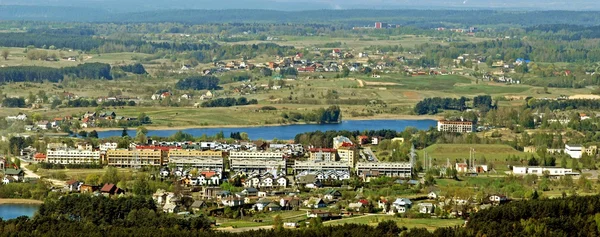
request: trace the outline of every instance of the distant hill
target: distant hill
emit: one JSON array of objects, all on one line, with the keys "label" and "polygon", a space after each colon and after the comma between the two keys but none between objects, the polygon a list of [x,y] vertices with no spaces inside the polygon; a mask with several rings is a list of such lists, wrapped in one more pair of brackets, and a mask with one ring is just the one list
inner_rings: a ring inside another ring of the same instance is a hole
[{"label": "distant hill", "polygon": [[66,6],[0,6],[0,20],[24,20],[70,22],[176,22],[193,24],[214,23],[301,23],[324,24],[338,24],[346,27],[372,25],[377,21],[427,28],[439,27],[449,23],[465,26],[506,24],[528,26],[533,26],[549,24],[590,25],[600,25],[600,12],[584,11],[524,11],[502,10],[423,10],[404,9],[392,10],[356,9],[344,10],[321,10],[285,11],[248,9],[242,10],[236,9],[214,10],[184,10],[180,9],[122,12],[111,10],[100,10],[92,7]]},{"label": "distant hill", "polygon": [[164,9],[260,9],[293,11],[306,10],[333,9],[392,9],[397,8],[442,9],[454,8],[461,9],[499,9],[542,10],[600,10],[600,2],[595,0],[531,0],[527,1],[517,0],[422,0],[418,1],[400,0],[378,0],[374,1],[354,0],[230,0],[224,1],[202,0],[180,0],[176,1],[154,0],[26,0],[3,0],[1,4],[8,5],[53,6],[86,7],[116,12],[134,12]]}]

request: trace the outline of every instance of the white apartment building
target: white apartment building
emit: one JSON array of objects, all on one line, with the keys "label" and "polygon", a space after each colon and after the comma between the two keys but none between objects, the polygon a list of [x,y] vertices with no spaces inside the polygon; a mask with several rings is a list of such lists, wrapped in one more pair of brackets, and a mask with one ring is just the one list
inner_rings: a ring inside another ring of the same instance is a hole
[{"label": "white apartment building", "polygon": [[47,162],[57,164],[100,164],[100,151],[87,150],[77,149],[70,149],[53,149],[47,151]]},{"label": "white apartment building", "polygon": [[438,131],[452,132],[463,133],[470,133],[475,131],[475,125],[473,122],[467,121],[455,121],[439,120],[438,123]]},{"label": "white apartment building", "polygon": [[264,173],[266,172],[271,173],[276,176],[280,174],[285,175],[286,171],[286,161],[283,159],[278,159],[262,160],[261,159],[259,163],[256,159],[243,159],[237,158],[239,159],[230,159],[230,170],[236,172],[252,173],[253,172]]},{"label": "white apartment building", "polygon": [[119,144],[112,142],[114,143],[106,142],[108,143],[104,143],[99,145],[99,149],[102,151],[112,150],[116,150],[118,145]]},{"label": "white apartment building", "polygon": [[285,154],[286,153],[280,152],[272,152],[250,151],[231,151],[229,157],[230,160],[241,159],[283,159]]},{"label": "white apartment building", "polygon": [[411,177],[412,165],[408,162],[359,162],[356,166],[356,172],[358,176],[369,174],[379,174],[379,176],[398,177]]},{"label": "white apartment building", "polygon": [[516,175],[525,175],[532,174],[536,175],[541,176],[546,172],[551,176],[559,176],[572,175],[576,175],[580,174],[572,171],[574,170],[570,169],[553,167],[524,167],[514,166],[513,169],[513,174]]}]

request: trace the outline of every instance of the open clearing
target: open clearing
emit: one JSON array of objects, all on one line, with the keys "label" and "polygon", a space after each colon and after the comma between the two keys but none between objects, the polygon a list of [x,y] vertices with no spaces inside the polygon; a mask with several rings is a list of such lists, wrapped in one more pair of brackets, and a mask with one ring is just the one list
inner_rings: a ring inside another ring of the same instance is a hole
[{"label": "open clearing", "polygon": [[341,225],[349,223],[364,224],[375,226],[381,222],[389,220],[395,221],[399,226],[404,226],[408,228],[425,228],[431,231],[441,227],[449,227],[464,224],[464,220],[456,219],[415,219],[401,218],[393,216],[387,215],[367,215],[365,216],[355,217],[327,222],[324,223],[324,225]]}]

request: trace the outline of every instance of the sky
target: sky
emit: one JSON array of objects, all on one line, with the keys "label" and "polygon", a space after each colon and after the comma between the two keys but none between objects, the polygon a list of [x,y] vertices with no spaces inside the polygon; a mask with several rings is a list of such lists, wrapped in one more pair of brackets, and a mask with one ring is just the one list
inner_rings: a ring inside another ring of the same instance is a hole
[{"label": "sky", "polygon": [[130,12],[166,9],[246,9],[295,10],[338,9],[400,9],[404,8],[437,9],[459,8],[468,9],[482,8],[493,9],[500,9],[547,10],[600,10],[600,0],[223,0],[219,1],[209,0],[0,0],[0,5],[25,5],[48,6],[70,6],[99,8]]}]

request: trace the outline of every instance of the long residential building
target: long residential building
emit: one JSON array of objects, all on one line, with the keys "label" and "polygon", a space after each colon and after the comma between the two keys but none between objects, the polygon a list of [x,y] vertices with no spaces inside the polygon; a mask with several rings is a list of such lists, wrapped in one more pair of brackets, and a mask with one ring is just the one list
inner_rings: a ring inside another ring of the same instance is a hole
[{"label": "long residential building", "polygon": [[167,151],[158,149],[135,149],[131,150],[125,149],[119,149],[115,150],[108,150],[106,153],[106,159],[109,166],[127,167],[150,166],[161,166],[166,164]]},{"label": "long residential building", "polygon": [[457,121],[439,120],[438,123],[437,130],[440,131],[450,132],[463,133],[470,133],[475,131],[475,125],[473,122],[469,121]]},{"label": "long residential building", "polygon": [[406,178],[411,177],[412,168],[411,163],[407,162],[358,162],[356,168],[356,172],[358,176],[372,175],[379,176],[398,177],[402,177]]},{"label": "long residential building", "polygon": [[267,172],[272,173],[275,175],[281,174],[286,175],[286,162],[283,158],[279,159],[262,160],[258,161],[255,159],[237,159],[230,159],[230,170],[235,172],[254,173],[252,172],[261,173],[265,173]]},{"label": "long residential building", "polygon": [[556,176],[575,175],[579,175],[579,173],[575,172],[574,173],[572,169],[553,167],[525,167],[513,166],[513,174],[516,175],[527,175],[532,174],[540,176],[544,175],[544,173],[546,173],[551,176]]},{"label": "long residential building", "polygon": [[303,172],[326,171],[349,171],[350,168],[348,164],[344,162],[338,162],[332,161],[334,162],[321,161],[323,162],[315,161],[300,161],[296,160],[293,167],[295,173],[298,174]]},{"label": "long residential building", "polygon": [[100,152],[98,151],[77,149],[62,148],[60,149],[52,149],[47,151],[47,159],[46,159],[48,163],[61,164],[100,164]]},{"label": "long residential building", "polygon": [[190,166],[202,170],[213,170],[217,171],[222,172],[224,168],[223,151],[211,151],[189,150],[170,150],[168,153],[168,163],[173,164],[178,167]]},{"label": "long residential building", "polygon": [[283,159],[285,155],[285,153],[281,152],[276,152],[256,151],[233,151],[229,153],[229,158],[230,160],[237,159]]},{"label": "long residential building", "polygon": [[336,159],[337,151],[336,149],[328,148],[312,148],[310,149],[309,150],[309,160],[314,161],[335,161]]}]

